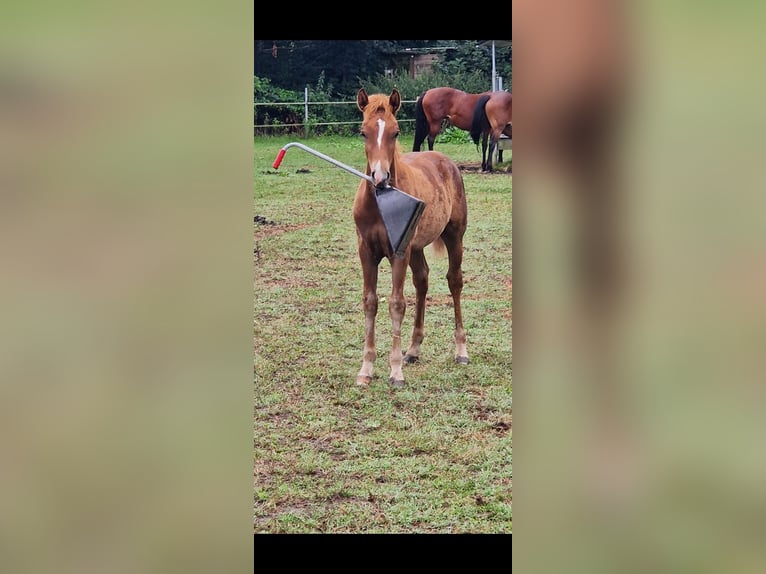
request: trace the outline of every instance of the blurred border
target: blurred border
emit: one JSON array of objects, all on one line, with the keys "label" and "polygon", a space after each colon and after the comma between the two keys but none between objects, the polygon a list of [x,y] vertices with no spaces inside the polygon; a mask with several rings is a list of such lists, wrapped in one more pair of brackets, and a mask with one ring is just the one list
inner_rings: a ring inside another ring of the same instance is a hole
[{"label": "blurred border", "polygon": [[516,410],[514,444],[514,565],[525,571],[580,572],[754,572],[763,570],[764,459],[757,454],[764,422],[761,412],[764,383],[760,358],[765,345],[763,279],[766,268],[761,164],[764,122],[762,61],[765,6],[752,2],[516,0],[513,4],[515,136],[514,141],[514,387]]},{"label": "blurred border", "polygon": [[0,244],[3,272],[0,284],[3,324],[0,346],[0,561],[5,572],[249,572],[252,568],[252,76],[253,5],[234,3],[9,3],[0,8]]}]

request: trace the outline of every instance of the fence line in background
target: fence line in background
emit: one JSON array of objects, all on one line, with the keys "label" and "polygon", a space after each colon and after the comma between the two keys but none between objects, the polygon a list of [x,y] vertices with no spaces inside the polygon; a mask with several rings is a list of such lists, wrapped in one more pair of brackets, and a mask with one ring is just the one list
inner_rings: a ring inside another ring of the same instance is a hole
[{"label": "fence line in background", "polygon": [[[356,106],[356,101],[309,101],[308,96],[308,87],[304,92],[304,101],[300,102],[254,102],[254,106],[291,106],[295,107],[299,106],[303,107],[304,114],[303,123],[257,124],[252,125],[254,129],[275,128],[296,128],[303,127],[307,136],[309,127],[341,125],[353,125],[361,123],[361,118],[357,121],[319,122],[309,122],[309,106],[316,105],[352,105]],[[416,120],[403,118],[398,120],[401,123],[406,123],[413,122]],[[418,100],[402,100],[402,104],[414,104]]]},{"label": "fence line in background", "polygon": [[[307,124],[301,123],[294,123],[290,124],[286,123],[280,124],[254,124],[253,128],[273,128],[296,127],[304,126]],[[350,125],[361,124],[361,119],[357,121],[322,122],[314,122],[309,125],[313,126],[346,125]],[[397,119],[398,123],[403,123],[414,122],[414,119]]]}]

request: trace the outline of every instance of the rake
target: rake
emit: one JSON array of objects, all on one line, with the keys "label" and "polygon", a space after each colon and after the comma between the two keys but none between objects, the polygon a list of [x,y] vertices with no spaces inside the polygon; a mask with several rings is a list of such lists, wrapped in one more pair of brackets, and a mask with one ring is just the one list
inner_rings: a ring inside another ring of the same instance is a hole
[{"label": "rake", "polygon": [[415,230],[425,207],[425,202],[392,186],[376,187],[372,177],[303,144],[296,142],[291,142],[282,147],[273,164],[273,169],[278,169],[288,148],[297,147],[370,182],[374,188],[376,201],[393,251],[396,257],[403,256]]}]

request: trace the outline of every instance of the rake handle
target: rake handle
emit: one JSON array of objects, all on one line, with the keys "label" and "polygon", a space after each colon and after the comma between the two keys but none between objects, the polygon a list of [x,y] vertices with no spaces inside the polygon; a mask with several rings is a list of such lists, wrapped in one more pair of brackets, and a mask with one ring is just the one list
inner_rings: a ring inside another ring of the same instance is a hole
[{"label": "rake handle", "polygon": [[296,142],[292,142],[285,145],[279,152],[273,164],[273,169],[278,169],[283,159],[287,149],[294,146],[304,150],[330,163],[364,179],[375,185],[374,181],[372,177],[334,159],[303,144]]}]

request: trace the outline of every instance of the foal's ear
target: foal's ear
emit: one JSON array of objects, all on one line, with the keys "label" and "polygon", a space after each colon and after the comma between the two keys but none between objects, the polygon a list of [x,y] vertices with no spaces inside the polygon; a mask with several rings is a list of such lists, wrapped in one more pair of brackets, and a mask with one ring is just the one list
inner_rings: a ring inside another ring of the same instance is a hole
[{"label": "foal's ear", "polygon": [[368,95],[364,88],[361,88],[357,94],[357,105],[359,109],[363,112],[369,102]]},{"label": "foal's ear", "polygon": [[394,114],[397,112],[401,105],[401,97],[399,91],[394,87],[389,99],[389,103],[391,107]]}]

